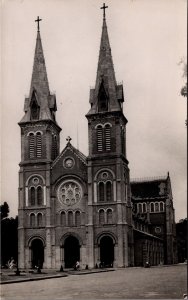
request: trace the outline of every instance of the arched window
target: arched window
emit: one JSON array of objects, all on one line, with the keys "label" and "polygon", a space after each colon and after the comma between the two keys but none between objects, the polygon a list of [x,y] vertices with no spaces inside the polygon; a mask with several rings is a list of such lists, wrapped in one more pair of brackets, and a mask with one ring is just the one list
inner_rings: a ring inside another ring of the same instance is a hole
[{"label": "arched window", "polygon": [[81,224],[81,215],[79,211],[76,211],[75,216],[75,224],[76,226],[80,226]]},{"label": "arched window", "polygon": [[68,226],[73,226],[73,213],[74,212],[70,211],[68,213]]},{"label": "arched window", "polygon": [[37,203],[38,205],[42,205],[43,203],[43,191],[41,186],[38,186],[37,189]]},{"label": "arched window", "polygon": [[42,215],[43,214],[39,213],[37,215],[37,226],[40,227],[42,226]]},{"label": "arched window", "polygon": [[108,224],[112,224],[113,222],[112,215],[112,211],[113,210],[109,209],[107,211],[107,222]]},{"label": "arched window", "polygon": [[159,212],[159,203],[157,201],[155,204],[155,212]]},{"label": "arched window", "polygon": [[110,149],[111,151],[111,128],[109,124],[108,123],[105,127],[105,150],[109,151]]},{"label": "arched window", "polygon": [[65,212],[61,212],[61,220],[60,218],[61,225],[66,226],[66,216]]},{"label": "arched window", "polygon": [[101,125],[97,126],[97,149],[98,151],[102,151],[103,149],[103,129]]},{"label": "arched window", "polygon": [[100,224],[104,224],[105,222],[105,215],[104,210],[101,209],[99,212],[99,222]]},{"label": "arched window", "polygon": [[143,203],[143,211],[145,214],[146,210],[146,203]]},{"label": "arched window", "polygon": [[104,184],[105,183],[101,182],[99,184],[99,201],[104,201]]},{"label": "arched window", "polygon": [[36,137],[36,154],[37,158],[43,157],[42,156],[42,136],[40,132],[37,132]]},{"label": "arched window", "polygon": [[35,189],[36,188],[32,187],[30,189],[30,204],[31,206],[35,205]]},{"label": "arched window", "polygon": [[35,226],[35,215],[36,214],[32,213],[30,215],[30,226],[33,227]]},{"label": "arched window", "polygon": [[28,139],[29,137],[29,158],[34,158],[35,156],[35,137],[33,133],[30,133]]},{"label": "arched window", "polygon": [[112,185],[110,181],[107,181],[106,184],[106,201],[111,201],[112,199]]},{"label": "arched window", "polygon": [[154,203],[150,203],[150,212],[154,212]]},{"label": "arched window", "polygon": [[138,210],[141,214],[142,212],[142,204],[140,202],[138,205]]},{"label": "arched window", "polygon": [[164,203],[162,202],[160,202],[160,211],[163,212],[164,210]]}]

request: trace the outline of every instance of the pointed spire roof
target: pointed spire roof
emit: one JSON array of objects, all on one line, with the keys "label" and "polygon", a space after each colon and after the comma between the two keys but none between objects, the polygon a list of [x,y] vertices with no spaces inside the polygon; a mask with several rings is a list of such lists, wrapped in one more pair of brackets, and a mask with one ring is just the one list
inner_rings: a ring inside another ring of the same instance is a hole
[{"label": "pointed spire roof", "polygon": [[95,88],[90,90],[90,98],[91,108],[88,114],[92,114],[95,113],[100,112],[100,102],[103,97],[100,97],[100,92],[101,88],[106,96],[106,101],[108,102],[107,109],[109,111],[120,111],[121,107],[120,102],[123,102],[123,89],[122,85],[117,85],[112,57],[111,53],[111,49],[109,40],[107,27],[106,20],[104,14],[103,21],[102,32],[100,46],[97,73]]},{"label": "pointed spire roof", "polygon": [[[37,120],[51,120],[55,121],[55,111],[57,110],[56,105],[56,99],[55,95],[50,95],[49,85],[48,81],[46,68],[44,55],[43,51],[41,38],[39,28],[39,24],[38,27],[36,43],[34,58],[33,68],[31,82],[29,97],[25,99],[25,106],[24,104],[25,115],[20,122],[27,122],[32,120],[32,107],[35,107],[35,109],[38,109],[38,115]],[[33,104],[34,101],[34,106]]]}]

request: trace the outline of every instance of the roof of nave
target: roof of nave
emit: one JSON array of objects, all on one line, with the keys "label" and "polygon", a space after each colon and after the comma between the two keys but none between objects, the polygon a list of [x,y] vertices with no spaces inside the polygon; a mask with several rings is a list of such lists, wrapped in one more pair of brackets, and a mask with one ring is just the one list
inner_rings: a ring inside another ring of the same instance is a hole
[{"label": "roof of nave", "polygon": [[131,180],[131,188],[132,198],[136,200],[142,200],[142,199],[146,200],[150,200],[162,198],[166,197],[168,195],[169,191],[168,183],[169,179],[169,173],[167,176],[146,178],[134,179]]}]

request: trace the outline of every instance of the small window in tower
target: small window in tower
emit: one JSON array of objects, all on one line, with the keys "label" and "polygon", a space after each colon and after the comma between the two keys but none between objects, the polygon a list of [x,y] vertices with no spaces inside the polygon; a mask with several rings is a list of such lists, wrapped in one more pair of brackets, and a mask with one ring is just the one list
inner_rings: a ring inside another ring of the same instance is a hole
[{"label": "small window in tower", "polygon": [[105,214],[103,209],[102,208],[99,212],[99,224],[104,224],[105,222]]},{"label": "small window in tower", "polygon": [[99,201],[102,201],[100,202],[104,201],[104,183],[102,182],[100,182],[98,188],[99,186]]},{"label": "small window in tower", "polygon": [[154,203],[150,203],[150,211],[153,212],[154,212]]},{"label": "small window in tower", "polygon": [[101,125],[100,124],[97,128],[97,149],[98,151],[102,151],[103,149],[103,129]]},{"label": "small window in tower", "polygon": [[61,225],[66,226],[66,216],[65,212],[61,212],[61,221],[60,219]]},{"label": "small window in tower", "polygon": [[38,186],[37,189],[37,203],[38,205],[42,205],[43,203],[43,191],[41,186]]},{"label": "small window in tower", "polygon": [[112,215],[112,211],[113,210],[109,209],[107,211],[107,222],[108,224],[112,224],[113,222]]},{"label": "small window in tower", "polygon": [[157,201],[155,204],[155,212],[159,212],[159,203]]},{"label": "small window in tower", "polygon": [[112,185],[110,181],[107,181],[106,184],[106,201],[111,201],[112,199]]},{"label": "small window in tower", "polygon": [[146,210],[146,203],[143,203],[143,211],[145,214]]},{"label": "small window in tower", "polygon": [[42,215],[43,214],[39,213],[37,215],[37,227],[42,227]]},{"label": "small window in tower", "polygon": [[29,158],[34,158],[35,156],[35,137],[33,133],[30,133],[29,136]]},{"label": "small window in tower", "polygon": [[37,158],[43,157],[42,156],[42,136],[40,132],[37,132],[36,137],[36,150]]},{"label": "small window in tower", "polygon": [[111,128],[109,124],[108,123],[105,127],[105,148],[107,151],[111,150]]},{"label": "small window in tower", "polygon": [[162,202],[160,202],[160,211],[163,212],[164,210],[164,203]]},{"label": "small window in tower", "polygon": [[32,187],[30,189],[30,205],[33,206],[35,205],[35,189],[36,188]]},{"label": "small window in tower", "polygon": [[32,213],[30,216],[30,226],[33,227],[35,226],[35,214]]}]

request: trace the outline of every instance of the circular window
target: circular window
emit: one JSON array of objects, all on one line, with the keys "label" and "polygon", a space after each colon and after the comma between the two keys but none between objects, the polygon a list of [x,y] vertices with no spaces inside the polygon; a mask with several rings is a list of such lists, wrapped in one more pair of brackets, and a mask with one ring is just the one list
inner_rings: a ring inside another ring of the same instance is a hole
[{"label": "circular window", "polygon": [[155,227],[155,233],[159,234],[160,232],[161,234],[161,228],[159,227]]},{"label": "circular window", "polygon": [[35,177],[33,179],[32,178],[33,184],[37,185],[39,183],[39,179],[36,177]]},{"label": "circular window", "polygon": [[57,194],[59,201],[64,204],[70,206],[76,204],[82,197],[82,189],[79,183],[78,183],[74,181],[67,181],[65,182],[64,182],[59,186]]},{"label": "circular window", "polygon": [[73,167],[75,162],[74,162],[73,158],[69,157],[65,158],[65,159],[63,164],[65,168],[70,169]]}]

